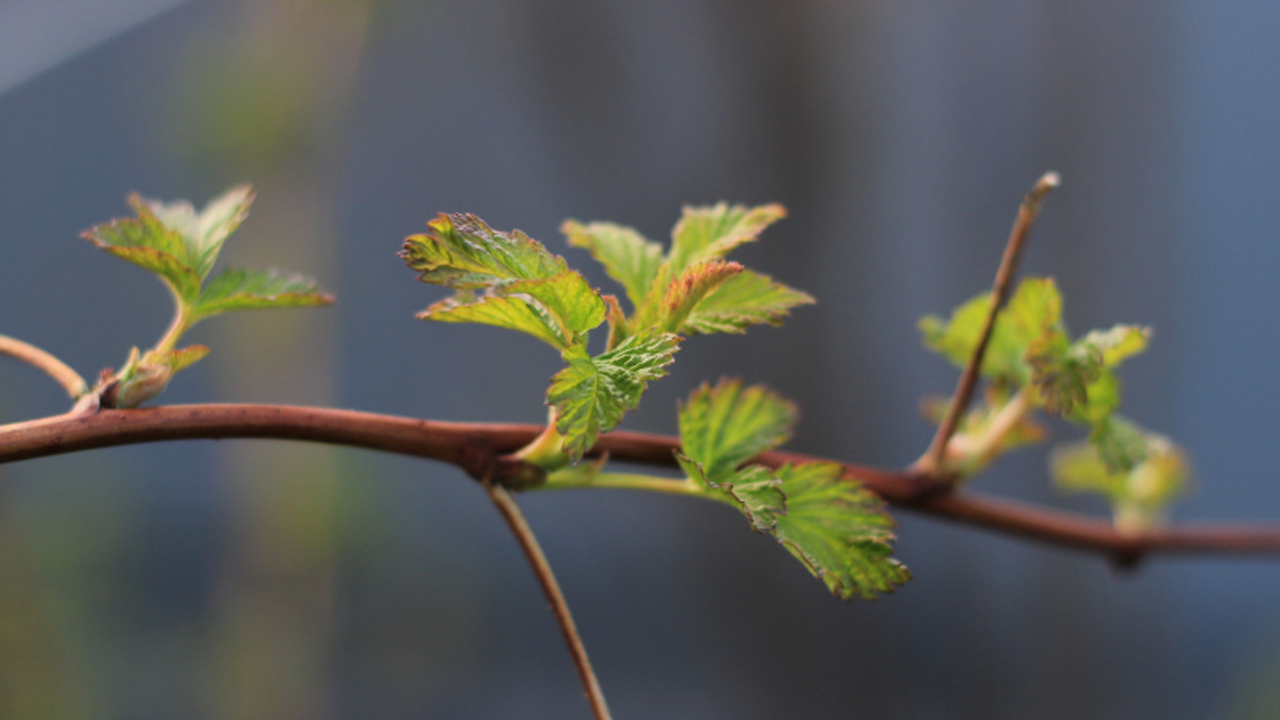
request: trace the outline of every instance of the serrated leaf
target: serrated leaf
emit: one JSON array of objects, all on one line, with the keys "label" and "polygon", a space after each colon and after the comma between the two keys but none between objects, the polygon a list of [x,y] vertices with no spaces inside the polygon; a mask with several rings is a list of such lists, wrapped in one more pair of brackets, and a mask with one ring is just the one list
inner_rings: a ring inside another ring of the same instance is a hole
[{"label": "serrated leaf", "polygon": [[786,211],[781,205],[773,204],[751,207],[721,202],[713,206],[701,207],[685,207],[682,218],[673,229],[671,249],[664,269],[668,278],[676,277],[686,268],[698,262],[721,258],[737,246],[755,240],[765,228],[786,216]]},{"label": "serrated leaf", "polygon": [[1112,414],[1093,426],[1088,441],[1097,449],[1100,459],[1112,472],[1128,472],[1147,459],[1147,440],[1146,433],[1134,423],[1116,414]]},{"label": "serrated leaf", "polygon": [[884,510],[882,501],[863,487],[841,477],[842,467],[834,463],[810,463],[796,466],[786,465],[775,471],[787,499],[787,514],[776,516],[776,538],[838,597],[847,600],[856,595],[873,600],[878,594],[890,592],[912,578],[910,571],[891,556],[894,522]]},{"label": "serrated leaf", "polygon": [[750,326],[763,324],[778,326],[794,307],[815,303],[814,299],[807,294],[777,282],[765,275],[749,270],[745,270],[724,282],[693,309],[679,331],[687,334],[742,333]]},{"label": "serrated leaf", "polygon": [[636,408],[649,380],[663,377],[678,347],[679,336],[650,330],[628,338],[612,350],[592,358],[581,344],[572,346],[563,354],[569,365],[555,376],[547,395],[547,403],[556,409],[556,428],[564,437],[564,452],[575,462],[594,444],[599,434],[615,427],[627,410]]},{"label": "serrated leaf", "polygon": [[1086,417],[1098,414],[1100,408],[1088,408],[1091,398],[1088,392],[1090,385],[1100,379],[1104,371],[1102,351],[1090,345],[1070,345],[1064,333],[1059,328],[1052,328],[1028,345],[1024,359],[1031,368],[1030,382],[1036,389],[1038,398],[1048,413],[1056,415],[1067,415],[1076,412]]},{"label": "serrated leaf", "polygon": [[456,297],[443,300],[432,305],[416,315],[420,319],[457,323],[480,323],[525,332],[559,349],[566,349],[569,345],[568,339],[559,332],[558,323],[539,305],[517,297],[490,295],[473,302],[462,302]]},{"label": "serrated leaf", "polygon": [[743,265],[736,263],[719,260],[696,263],[686,269],[670,283],[663,298],[661,328],[670,332],[679,332],[685,325],[687,319],[697,306],[726,282],[744,271]]},{"label": "serrated leaf", "polygon": [[[1025,361],[1028,347],[1047,332],[1061,328],[1061,297],[1052,278],[1029,278],[1022,281],[1004,309],[998,314],[981,367],[981,373],[986,377],[1006,380],[1023,386],[1029,381],[1031,369]],[[948,321],[935,316],[926,316],[919,323],[925,345],[944,356],[957,366],[963,368],[976,348],[990,303],[990,293],[983,293],[957,308]]]},{"label": "serrated leaf", "polygon": [[568,335],[581,334],[600,325],[605,320],[606,306],[600,294],[576,271],[568,270],[550,278],[518,281],[501,286],[496,291],[504,295],[527,295],[537,300],[561,322]]},{"label": "serrated leaf", "polygon": [[474,289],[488,288],[506,281],[549,278],[569,270],[563,258],[553,255],[540,243],[517,230],[508,233],[495,231],[479,218],[469,213],[442,214],[428,223],[429,233],[407,237],[400,255],[410,267],[419,272],[421,281],[453,288]]},{"label": "serrated leaf", "polygon": [[1145,350],[1152,334],[1151,328],[1147,327],[1119,324],[1108,330],[1093,330],[1078,340],[1076,344],[1092,347],[1101,353],[1103,364],[1109,368],[1114,368],[1128,358]]},{"label": "serrated leaf", "polygon": [[730,473],[717,482],[709,479],[701,464],[676,451],[675,456],[679,464],[689,478],[702,487],[722,492],[730,497],[751,523],[756,532],[771,533],[776,529],[778,515],[785,514],[787,499],[782,489],[782,482],[766,466],[752,465]]},{"label": "serrated leaf", "polygon": [[[509,233],[495,231],[473,214],[442,215],[430,223],[431,232],[407,238],[401,255],[410,267],[420,272],[420,280],[457,289],[458,294],[427,309],[418,317],[449,322],[479,322],[527,332],[564,351],[571,346],[585,344],[585,333],[604,322],[607,308],[603,299],[578,272],[569,269],[562,257],[552,255],[541,244],[516,230]],[[482,289],[487,293],[478,299],[474,291]]]},{"label": "serrated leaf", "polygon": [[653,284],[663,260],[663,252],[660,244],[647,240],[637,231],[631,228],[604,222],[593,222],[585,225],[571,219],[563,224],[561,230],[565,234],[570,245],[588,250],[595,259],[603,265],[608,275],[623,286],[633,308],[640,308]]},{"label": "serrated leaf", "polygon": [[82,236],[104,251],[142,267],[160,276],[178,298],[187,303],[193,302],[199,293],[201,278],[193,268],[182,238],[177,232],[166,227],[150,214],[145,213],[135,219],[120,219],[96,226],[84,232]]},{"label": "serrated leaf", "polygon": [[738,466],[755,456],[779,446],[787,441],[798,416],[797,406],[761,385],[745,387],[737,379],[722,379],[713,387],[705,383],[693,392],[679,410],[679,427],[683,453],[702,467],[711,482],[719,482],[732,475]]},{"label": "serrated leaf", "polygon": [[1094,492],[1104,495],[1111,502],[1118,530],[1130,532],[1148,529],[1160,521],[1170,503],[1183,492],[1190,472],[1188,461],[1182,451],[1162,436],[1142,431],[1131,424],[1128,429],[1136,433],[1127,441],[1143,445],[1140,452],[1129,451],[1142,459],[1127,467],[1111,466],[1104,458],[1099,446],[1092,442],[1075,443],[1055,449],[1050,458],[1050,473],[1059,489],[1071,492]]},{"label": "serrated leaf", "polygon": [[132,196],[129,202],[141,216],[150,215],[181,237],[186,248],[188,265],[202,280],[207,277],[219,254],[226,239],[246,218],[254,197],[252,189],[246,185],[233,188],[209,203],[198,213],[190,202],[183,200],[166,203],[161,201]]},{"label": "serrated leaf", "polygon": [[207,284],[200,293],[192,309],[193,317],[200,319],[235,310],[329,305],[335,301],[332,295],[321,292],[313,279],[300,275],[273,270],[257,271],[238,269],[229,269],[223,271]]}]

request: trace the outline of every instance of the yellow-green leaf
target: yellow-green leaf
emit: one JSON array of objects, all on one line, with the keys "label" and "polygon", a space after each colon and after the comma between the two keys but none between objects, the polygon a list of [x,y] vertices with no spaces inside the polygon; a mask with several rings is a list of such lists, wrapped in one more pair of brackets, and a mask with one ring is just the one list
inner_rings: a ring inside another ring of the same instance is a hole
[{"label": "yellow-green leaf", "polygon": [[662,305],[662,319],[659,326],[670,332],[681,332],[690,314],[712,293],[733,277],[744,271],[743,266],[737,263],[719,260],[698,263],[687,268],[676,278],[670,284],[666,290]]},{"label": "yellow-green leaf", "polygon": [[798,415],[796,406],[762,385],[746,387],[737,379],[722,379],[713,387],[705,383],[693,392],[679,410],[679,427],[683,454],[701,465],[708,480],[718,483],[731,475],[740,465],[755,456],[779,446],[789,438]]},{"label": "yellow-green leaf", "polygon": [[315,280],[303,276],[274,270],[256,271],[237,269],[229,269],[222,272],[207,284],[200,293],[192,309],[193,320],[202,319],[233,310],[331,305],[335,301],[332,295],[320,291]]},{"label": "yellow-green leaf", "polygon": [[765,275],[747,269],[727,279],[705,297],[689,314],[679,331],[688,334],[732,333],[737,334],[745,332],[748,327],[761,324],[778,326],[794,307],[813,303],[814,299],[807,294],[777,282]]},{"label": "yellow-green leaf", "polygon": [[227,237],[236,230],[246,217],[254,198],[253,190],[247,185],[233,188],[217,198],[213,199],[201,210],[197,212],[190,202],[183,200],[166,203],[158,200],[146,199],[136,195],[130,198],[130,203],[140,216],[151,216],[180,236],[186,248],[189,266],[202,280],[207,277],[218,256]]},{"label": "yellow-green leaf", "polygon": [[786,513],[776,516],[776,538],[838,597],[848,600],[857,595],[865,599],[873,599],[882,593],[890,592],[912,578],[910,571],[891,556],[894,522],[884,510],[883,501],[856,482],[842,478],[842,467],[835,463],[809,463],[800,465],[786,465],[775,471],[787,499]]},{"label": "yellow-green leaf", "polygon": [[647,240],[637,231],[631,228],[605,222],[593,222],[585,225],[570,219],[563,224],[561,230],[565,234],[570,245],[588,250],[595,259],[603,265],[608,275],[623,286],[633,308],[639,308],[652,287],[663,259],[663,252],[660,244]]},{"label": "yellow-green leaf", "polygon": [[713,481],[708,478],[701,464],[676,451],[675,456],[682,469],[691,480],[702,487],[722,492],[727,495],[747,518],[758,533],[773,533],[776,528],[778,515],[785,514],[787,498],[782,490],[782,482],[766,466],[752,465],[733,472],[717,481]]},{"label": "yellow-green leaf", "polygon": [[773,204],[751,207],[721,203],[712,206],[684,208],[683,216],[673,230],[671,250],[664,268],[666,277],[675,277],[686,268],[698,262],[720,258],[739,245],[756,240],[764,229],[786,216],[786,211],[781,205]]},{"label": "yellow-green leaf", "polygon": [[547,403],[556,409],[556,428],[564,438],[564,452],[575,462],[594,444],[599,434],[614,428],[627,411],[636,407],[650,380],[663,377],[678,348],[679,336],[649,330],[628,338],[612,350],[592,358],[581,344],[572,346],[563,354],[568,366],[554,377],[547,395]]}]

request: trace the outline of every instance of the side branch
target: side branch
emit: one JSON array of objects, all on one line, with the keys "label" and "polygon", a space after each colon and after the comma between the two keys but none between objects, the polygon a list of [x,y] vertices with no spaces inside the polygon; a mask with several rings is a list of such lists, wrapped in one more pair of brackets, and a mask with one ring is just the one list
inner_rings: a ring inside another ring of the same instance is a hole
[{"label": "side branch", "polygon": [[[0,427],[0,464],[98,448],[181,439],[266,438],[300,440],[364,448],[431,459],[466,468],[477,444],[501,453],[510,453],[530,442],[543,428],[538,425],[450,423],[327,408],[236,404],[209,404],[122,410],[102,410],[94,414],[66,415]],[[1127,562],[1153,552],[1191,554],[1280,554],[1280,526],[1188,525],[1136,534],[1121,534],[1103,520],[970,493],[944,494],[932,493],[929,478],[918,471],[889,470],[844,463],[846,477],[855,478],[895,506],[971,526],[1059,546],[1100,553]],[[679,447],[677,438],[634,432],[615,432],[602,436],[592,452],[607,453],[615,460],[674,468],[672,451]],[[755,460],[769,466],[822,459],[775,450]]]},{"label": "side branch", "polygon": [[76,371],[56,357],[44,350],[35,346],[8,336],[0,335],[0,354],[7,355],[43,371],[63,387],[72,399],[77,399],[88,391],[88,385]]},{"label": "side branch", "polygon": [[993,331],[998,313],[1007,301],[1013,276],[1023,248],[1038,215],[1040,206],[1046,195],[1060,184],[1058,173],[1049,172],[1042,176],[1024,199],[1019,209],[994,280],[988,311],[981,329],[978,342],[963,371],[946,412],[928,449],[917,465],[919,469],[935,475],[943,471],[947,445],[971,401],[976,388],[982,362]]},{"label": "side branch", "polygon": [[596,720],[612,720],[604,696],[563,594],[537,539],[515,501],[504,487],[486,482],[487,492],[520,545],[551,607],[570,653],[586,696]]}]

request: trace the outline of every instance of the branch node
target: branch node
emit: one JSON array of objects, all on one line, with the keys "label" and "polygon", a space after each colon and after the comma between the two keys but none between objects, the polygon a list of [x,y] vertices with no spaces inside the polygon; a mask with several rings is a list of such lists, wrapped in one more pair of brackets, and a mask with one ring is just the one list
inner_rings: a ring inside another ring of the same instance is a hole
[{"label": "branch node", "polygon": [[464,444],[459,462],[460,467],[472,478],[487,488],[496,486],[515,491],[521,491],[535,488],[546,482],[546,472],[539,467],[511,455],[499,455],[492,445],[482,439],[474,438]]}]

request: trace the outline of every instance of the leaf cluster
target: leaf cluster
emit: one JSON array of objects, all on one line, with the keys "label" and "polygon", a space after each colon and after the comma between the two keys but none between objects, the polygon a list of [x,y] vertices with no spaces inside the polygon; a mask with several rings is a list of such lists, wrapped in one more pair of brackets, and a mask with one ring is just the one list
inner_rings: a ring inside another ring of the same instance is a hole
[{"label": "leaf cluster", "polygon": [[[688,209],[674,228],[669,251],[631,229],[609,223],[567,221],[562,228],[571,245],[585,248],[623,288],[633,312],[627,313],[616,296],[601,293],[565,261],[519,230],[498,232],[476,216],[463,213],[443,214],[428,223],[428,233],[407,237],[400,255],[423,282],[447,287],[455,292],[417,315],[426,320],[488,324],[528,333],[558,350],[567,367],[554,376],[546,397],[553,416],[546,434],[520,456],[549,469],[580,459],[600,435],[616,426],[626,412],[636,407],[649,382],[664,376],[684,337],[698,333],[741,332],[753,324],[779,324],[794,306],[813,302],[811,297],[724,258],[732,249],[752,240],[786,213],[777,205],[750,207],[724,204]],[[593,354],[588,346],[589,332],[607,323],[609,334],[603,351]]]},{"label": "leaf cluster", "polygon": [[333,296],[320,291],[315,281],[302,276],[275,270],[227,269],[208,279],[225,242],[246,218],[255,194],[248,185],[231,189],[198,211],[188,201],[162,202],[133,195],[127,200],[137,217],[112,220],[83,232],[83,237],[101,250],[151,271],[159,277],[171,293],[175,306],[174,318],[164,336],[146,353],[134,347],[122,369],[104,378],[101,390],[106,403],[122,408],[136,407],[161,394],[174,374],[204,357],[210,351],[204,346],[175,347],[183,334],[202,320],[234,310],[325,305],[333,303]]},{"label": "leaf cluster", "polygon": [[[1072,340],[1063,320],[1062,298],[1052,277],[1023,279],[1005,307],[998,312],[979,372],[989,381],[985,404],[969,412],[951,446],[959,451],[948,458],[965,474],[984,465],[1000,453],[1043,437],[1043,430],[1027,416],[1034,408],[1089,428],[1088,457],[1100,463],[1100,475],[1089,482],[1081,480],[1082,449],[1063,456],[1058,466],[1072,468],[1065,486],[1103,491],[1117,504],[1131,502],[1118,488],[1131,486],[1114,480],[1148,472],[1152,447],[1173,448],[1167,439],[1148,433],[1118,414],[1122,386],[1115,370],[1129,358],[1146,350],[1152,333],[1149,327],[1123,324],[1092,331]],[[986,292],[957,307],[948,319],[928,315],[918,323],[925,346],[963,368],[975,350],[993,296]],[[1181,487],[1185,466],[1181,463],[1162,486]],[[1146,493],[1142,502],[1150,506],[1153,496],[1166,503],[1176,492]],[[1182,456],[1174,450],[1158,453],[1163,457]],[[1147,512],[1143,517],[1154,518],[1159,513]]]}]

